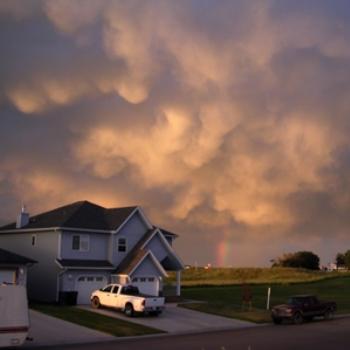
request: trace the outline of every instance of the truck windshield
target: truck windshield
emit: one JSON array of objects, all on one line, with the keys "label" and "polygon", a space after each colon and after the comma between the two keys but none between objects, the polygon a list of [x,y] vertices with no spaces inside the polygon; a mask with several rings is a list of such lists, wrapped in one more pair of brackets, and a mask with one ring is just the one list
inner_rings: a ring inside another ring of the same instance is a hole
[{"label": "truck windshield", "polygon": [[121,291],[121,294],[128,295],[136,296],[139,295],[139,291],[137,287],[133,286],[124,286]]},{"label": "truck windshield", "polygon": [[304,301],[304,299],[303,298],[293,297],[291,298],[289,298],[287,303],[290,305],[302,305]]}]

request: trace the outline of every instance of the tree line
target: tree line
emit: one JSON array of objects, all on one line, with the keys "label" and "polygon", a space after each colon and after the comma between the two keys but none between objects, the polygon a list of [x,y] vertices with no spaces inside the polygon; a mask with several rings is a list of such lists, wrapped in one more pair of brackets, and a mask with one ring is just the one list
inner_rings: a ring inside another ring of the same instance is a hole
[{"label": "tree line", "polygon": [[[320,270],[320,260],[317,254],[310,251],[299,251],[297,252],[284,254],[276,259],[271,260],[272,264],[272,267],[282,267],[303,268],[313,270]],[[350,269],[350,250],[348,250],[344,253],[339,253],[336,255],[335,262],[337,268],[343,268]]]}]

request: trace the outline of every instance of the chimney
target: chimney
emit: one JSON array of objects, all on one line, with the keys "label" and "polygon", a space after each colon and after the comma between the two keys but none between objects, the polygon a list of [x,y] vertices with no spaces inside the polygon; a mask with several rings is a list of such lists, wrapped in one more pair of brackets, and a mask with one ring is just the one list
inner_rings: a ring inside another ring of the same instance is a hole
[{"label": "chimney", "polygon": [[21,213],[17,216],[16,227],[17,228],[21,228],[23,227],[29,223],[29,214],[25,212],[25,207],[26,206],[22,205]]}]

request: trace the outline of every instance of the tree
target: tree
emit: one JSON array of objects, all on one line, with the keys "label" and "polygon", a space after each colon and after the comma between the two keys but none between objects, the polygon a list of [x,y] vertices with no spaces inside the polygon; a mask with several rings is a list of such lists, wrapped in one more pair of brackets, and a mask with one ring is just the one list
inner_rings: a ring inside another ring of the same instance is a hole
[{"label": "tree", "polygon": [[[319,264],[320,260],[318,256],[312,252],[308,251],[300,251],[298,252],[285,254],[275,260],[272,266],[289,267],[298,268],[302,268],[314,270],[319,270]],[[350,261],[350,251],[349,253],[349,263]]]},{"label": "tree", "polygon": [[337,269],[340,267],[344,267],[345,265],[345,254],[343,253],[338,253],[336,256],[336,263]]},{"label": "tree", "polygon": [[350,250],[347,250],[344,254],[344,264],[347,269],[350,269]]}]

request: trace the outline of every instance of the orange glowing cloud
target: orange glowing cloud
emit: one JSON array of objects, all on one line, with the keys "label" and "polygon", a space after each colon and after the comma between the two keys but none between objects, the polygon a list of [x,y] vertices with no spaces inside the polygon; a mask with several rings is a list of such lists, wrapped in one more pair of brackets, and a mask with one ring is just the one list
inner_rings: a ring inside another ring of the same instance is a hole
[{"label": "orange glowing cloud", "polygon": [[[189,247],[201,237],[203,245],[197,254],[203,263],[213,259],[222,264],[267,261],[287,246],[297,249],[316,245],[329,260],[331,253],[321,245],[330,232],[344,244],[350,224],[348,217],[350,206],[350,146],[349,137],[350,46],[345,39],[350,32],[349,21],[341,15],[349,12],[348,5],[319,5],[309,11],[306,4],[237,1],[218,4],[213,2],[49,0],[26,2],[15,0],[0,2],[0,15],[7,21],[0,21],[2,55],[1,66],[0,102],[3,109],[0,132],[0,204],[6,203],[6,212],[0,212],[0,220],[5,221],[23,199],[33,211],[40,211],[76,200],[89,199],[106,206],[143,205],[160,224],[183,233],[183,256],[193,259]],[[330,11],[328,6],[344,6],[343,11]],[[340,245],[334,244],[332,255]]]}]

